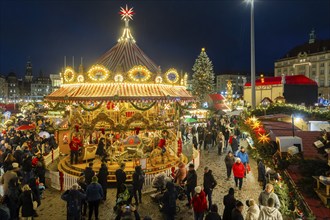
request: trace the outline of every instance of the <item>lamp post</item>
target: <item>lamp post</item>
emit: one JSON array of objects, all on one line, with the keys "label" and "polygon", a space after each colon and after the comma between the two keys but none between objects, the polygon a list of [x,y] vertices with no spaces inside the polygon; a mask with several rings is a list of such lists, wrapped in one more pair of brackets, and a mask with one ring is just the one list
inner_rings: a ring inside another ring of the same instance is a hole
[{"label": "lamp post", "polygon": [[292,135],[294,138],[295,134],[295,130],[294,119],[294,114],[291,115],[292,121]]},{"label": "lamp post", "polygon": [[251,105],[252,109],[255,109],[256,105],[256,97],[255,78],[255,45],[254,26],[254,0],[245,0],[249,5],[250,3],[250,14],[251,32],[251,100],[252,98]]}]

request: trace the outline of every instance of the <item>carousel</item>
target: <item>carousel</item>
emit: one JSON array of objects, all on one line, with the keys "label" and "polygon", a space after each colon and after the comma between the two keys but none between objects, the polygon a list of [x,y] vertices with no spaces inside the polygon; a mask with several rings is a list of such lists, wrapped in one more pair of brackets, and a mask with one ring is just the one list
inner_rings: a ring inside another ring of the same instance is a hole
[{"label": "carousel", "polygon": [[[114,172],[119,168],[119,164],[125,163],[128,180],[130,179],[136,165],[141,165],[146,173],[158,173],[175,166],[181,161],[187,162],[187,156],[182,154],[182,144],[178,132],[180,111],[196,99],[186,90],[187,75],[179,74],[176,69],[171,68],[164,72],[139,48],[130,31],[129,24],[134,12],[126,6],[120,10],[121,17],[125,24],[122,36],[118,39],[118,43],[103,55],[86,72],[81,64],[78,71],[68,65],[61,74],[62,86],[57,90],[45,97],[44,107],[51,113],[58,112],[62,113],[62,120],[57,122],[58,129],[56,133],[56,137],[59,143],[60,151],[66,154],[70,154],[70,143],[73,141],[78,142],[81,147],[79,154],[79,160],[77,164],[70,163],[70,155],[61,160],[58,166],[61,171],[77,176],[84,170],[89,162],[93,161],[93,170],[98,171],[102,161],[107,163],[109,171],[108,182],[116,182]],[[101,141],[104,146],[105,154],[102,158],[96,153]]]}]

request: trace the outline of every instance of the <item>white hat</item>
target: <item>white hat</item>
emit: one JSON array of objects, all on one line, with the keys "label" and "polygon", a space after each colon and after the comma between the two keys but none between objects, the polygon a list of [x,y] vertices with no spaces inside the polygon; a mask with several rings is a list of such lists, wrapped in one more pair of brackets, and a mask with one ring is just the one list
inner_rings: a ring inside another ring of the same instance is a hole
[{"label": "white hat", "polygon": [[11,164],[13,165],[12,166],[14,169],[19,167],[19,164],[15,162]]},{"label": "white hat", "polygon": [[201,186],[196,186],[195,189],[195,193],[197,193],[197,194],[201,192],[202,188],[201,190]]},{"label": "white hat", "polygon": [[241,160],[238,156],[235,161],[236,162],[241,162]]}]

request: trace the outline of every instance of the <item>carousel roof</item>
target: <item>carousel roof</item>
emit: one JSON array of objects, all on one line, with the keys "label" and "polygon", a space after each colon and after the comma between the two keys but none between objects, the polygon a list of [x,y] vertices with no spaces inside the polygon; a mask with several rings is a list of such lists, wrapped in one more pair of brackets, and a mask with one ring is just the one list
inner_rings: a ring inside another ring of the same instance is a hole
[{"label": "carousel roof", "polygon": [[138,46],[134,41],[119,41],[117,44],[99,58],[95,63],[102,65],[110,70],[114,72],[118,70],[117,68],[125,72],[127,72],[133,67],[138,65],[142,65],[148,68],[152,73],[157,73],[158,69],[156,65]]},{"label": "carousel roof", "polygon": [[59,102],[97,100],[101,101],[112,100],[116,101],[131,100],[138,100],[142,101],[155,100],[194,100],[194,98],[186,89],[187,82],[188,78],[188,74],[179,74],[176,69],[171,68],[162,74],[160,70],[156,65],[137,45],[129,29],[129,23],[134,13],[132,9],[127,7],[121,9],[120,13],[125,23],[125,27],[122,35],[116,45],[99,58],[93,66],[85,73],[82,67],[77,71],[70,67],[66,67],[64,72],[60,74],[62,83],[62,87],[45,97],[46,100]]},{"label": "carousel roof", "polygon": [[174,86],[162,84],[152,84],[114,83],[112,84],[79,84],[75,85],[63,86],[46,97],[47,100],[52,101],[66,102],[69,101],[88,101],[92,100],[99,101],[132,101],[136,100],[141,101],[153,101],[160,100],[158,101],[177,100],[192,100],[194,99],[184,86]]}]

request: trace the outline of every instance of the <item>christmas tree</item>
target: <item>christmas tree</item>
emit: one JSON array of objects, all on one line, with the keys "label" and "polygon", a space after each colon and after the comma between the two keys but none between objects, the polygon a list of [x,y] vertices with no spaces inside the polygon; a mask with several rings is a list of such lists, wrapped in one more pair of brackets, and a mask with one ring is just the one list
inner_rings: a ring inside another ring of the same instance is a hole
[{"label": "christmas tree", "polygon": [[203,102],[206,97],[208,94],[212,94],[214,91],[214,77],[213,66],[212,62],[207,55],[204,48],[203,47],[199,56],[198,56],[192,69],[193,70],[192,83],[192,94],[197,97],[200,102]]}]

